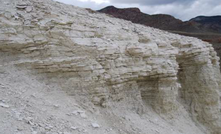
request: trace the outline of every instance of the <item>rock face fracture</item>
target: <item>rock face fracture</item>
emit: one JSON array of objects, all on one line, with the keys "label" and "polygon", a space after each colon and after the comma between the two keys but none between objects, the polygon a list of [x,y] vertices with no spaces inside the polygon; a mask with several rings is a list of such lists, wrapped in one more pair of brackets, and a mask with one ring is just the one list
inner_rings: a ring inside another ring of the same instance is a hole
[{"label": "rock face fracture", "polygon": [[[25,76],[46,86],[57,85],[53,88],[59,89],[67,94],[64,97],[75,99],[86,112],[96,113],[97,115],[102,116],[96,123],[89,123],[88,127],[92,125],[96,130],[91,128],[90,132],[78,130],[76,133],[106,133],[132,134],[179,133],[191,134],[202,133],[221,134],[220,105],[220,99],[221,77],[219,69],[219,59],[211,44],[202,41],[191,37],[186,37],[147,27],[107,16],[103,14],[92,12],[88,10],[47,0],[0,0],[0,80],[1,98],[6,98],[6,102],[2,100],[0,109],[0,113],[7,113],[7,110],[16,109],[15,103],[20,99],[26,98],[13,98],[14,102],[12,100],[7,102],[11,95],[3,95],[8,89],[19,91],[19,87],[13,86],[14,82],[11,81],[7,83],[6,79],[21,80],[19,82],[31,87],[26,90],[34,89],[31,83],[24,83],[22,79]],[[33,132],[44,132],[57,131],[56,127],[49,129],[41,129],[32,124],[35,128]],[[80,111],[70,115],[79,115],[83,118],[87,119],[95,116]],[[0,131],[7,133],[12,133],[4,123],[0,123],[1,127]],[[11,71],[20,72],[23,76],[20,78],[14,78]],[[18,130],[26,133],[30,132],[24,128]],[[76,131],[78,127],[72,127],[69,131]],[[42,111],[38,106],[33,105],[37,110]],[[47,113],[56,115],[56,111]],[[13,116],[8,120],[13,122]],[[37,88],[32,91],[38,93]],[[31,98],[27,103],[31,105]],[[152,130],[155,126],[159,130]],[[115,126],[110,125],[115,121]],[[9,88],[3,88],[3,86],[9,86]],[[55,105],[58,110],[60,106]],[[159,118],[156,122],[155,117]],[[177,123],[173,124],[174,119]],[[69,102],[63,102],[64,105]],[[3,115],[0,118],[5,119]],[[116,125],[121,123],[125,125]],[[85,103],[89,104],[84,107]],[[178,128],[180,122],[180,128]]]}]

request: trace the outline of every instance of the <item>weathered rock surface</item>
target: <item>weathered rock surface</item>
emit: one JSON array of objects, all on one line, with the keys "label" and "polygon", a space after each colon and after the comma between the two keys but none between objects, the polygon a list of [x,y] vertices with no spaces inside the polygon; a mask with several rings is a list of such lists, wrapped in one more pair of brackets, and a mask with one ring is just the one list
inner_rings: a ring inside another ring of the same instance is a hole
[{"label": "weathered rock surface", "polygon": [[113,6],[109,6],[97,11],[99,12],[108,14],[114,17],[130,21],[134,23],[152,27],[168,31],[173,33],[187,36],[191,37],[195,37],[210,43],[213,45],[214,49],[217,53],[218,56],[221,57],[221,48],[220,50],[221,42],[221,16],[200,16],[196,17],[184,22],[178,19],[177,19],[170,15],[164,14],[159,14],[151,15],[143,13],[137,8],[117,8]]},{"label": "weathered rock surface", "polygon": [[[167,117],[176,118],[181,117],[180,125],[185,126],[185,121],[190,124],[195,122],[198,126],[177,129],[174,133],[208,133],[221,134],[220,105],[220,88],[221,77],[219,69],[219,59],[214,50],[210,44],[194,38],[189,38],[182,36],[169,33],[152,28],[134,24],[130,22],[105,16],[104,14],[96,14],[92,13],[87,10],[72,6],[65,5],[47,0],[28,0],[24,1],[16,0],[1,1],[0,10],[0,69],[2,84],[6,83],[4,71],[12,67],[18,72],[22,70],[30,70],[28,76],[41,83],[47,83],[43,87],[47,85],[57,85],[53,88],[61,89],[80,103],[88,103],[90,107],[98,110],[104,119],[111,120],[110,118],[115,114],[119,113],[115,118],[128,113],[136,112],[136,121],[145,123],[143,125],[134,123],[134,128],[126,125],[134,122],[129,119],[124,120],[125,125],[117,126],[112,133],[171,133],[162,128],[162,132],[146,130],[145,125],[148,118],[139,116],[149,116],[149,123],[153,119],[148,113],[155,113],[165,116],[169,122],[171,121]],[[93,127],[100,129],[106,125],[97,122]],[[112,113],[112,116],[103,114],[114,109],[120,110]],[[84,112],[80,112],[80,116],[87,119],[88,115]],[[53,130],[53,126],[51,127],[46,125],[45,131]],[[83,129],[78,132],[91,133]],[[32,119],[26,119],[25,122],[31,123]],[[6,88],[1,88],[1,92],[5,92]],[[73,132],[79,127],[73,127]],[[13,104],[6,109],[13,108]],[[59,105],[54,105],[55,108],[59,108]],[[181,115],[187,111],[189,114]],[[12,88],[13,83],[8,83]],[[151,112],[151,107],[156,112]],[[207,130],[202,130],[204,125]],[[102,131],[93,133],[105,133]],[[9,74],[7,79],[11,80]],[[72,114],[67,114],[67,116],[72,116]],[[39,129],[35,127],[35,132]]]}]

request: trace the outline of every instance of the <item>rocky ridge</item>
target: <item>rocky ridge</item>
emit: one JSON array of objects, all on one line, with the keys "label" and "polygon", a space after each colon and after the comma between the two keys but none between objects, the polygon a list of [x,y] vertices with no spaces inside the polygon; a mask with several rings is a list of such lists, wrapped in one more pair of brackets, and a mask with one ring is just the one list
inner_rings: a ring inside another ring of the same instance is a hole
[{"label": "rocky ridge", "polygon": [[140,24],[152,27],[161,29],[162,30],[166,30],[174,33],[185,32],[186,32],[186,34],[190,33],[201,34],[220,34],[221,32],[221,27],[220,23],[221,19],[221,16],[198,16],[187,21],[183,21],[176,18],[170,15],[166,14],[155,14],[151,15],[141,12],[139,8],[117,8],[113,6],[108,6],[104,8],[97,11],[103,13],[105,13],[115,17],[131,21],[134,23]]},{"label": "rocky ridge", "polygon": [[152,15],[146,14],[142,12],[137,8],[117,8],[113,6],[109,6],[99,10],[98,11],[98,12],[105,13],[114,17],[127,20],[132,22],[135,23],[144,25],[156,28],[178,34],[193,37],[195,37],[210,43],[212,44],[219,57],[221,57],[220,45],[221,45],[220,39],[221,37],[221,16],[200,16],[193,18],[188,21],[182,21],[173,17],[173,16],[165,14],[156,14]]},{"label": "rocky ridge", "polygon": [[152,28],[139,25],[97,13],[92,13],[87,10],[47,0],[10,0],[6,1],[0,0],[0,50],[0,89],[1,93],[0,111],[1,115],[0,131],[8,134],[13,133],[57,133],[61,134],[74,133],[88,133],[92,134],[103,133],[119,134],[172,133],[181,134],[210,133],[217,134],[221,133],[220,114],[220,83],[221,77],[219,69],[219,59],[211,44],[202,41],[194,38],[181,36]]}]

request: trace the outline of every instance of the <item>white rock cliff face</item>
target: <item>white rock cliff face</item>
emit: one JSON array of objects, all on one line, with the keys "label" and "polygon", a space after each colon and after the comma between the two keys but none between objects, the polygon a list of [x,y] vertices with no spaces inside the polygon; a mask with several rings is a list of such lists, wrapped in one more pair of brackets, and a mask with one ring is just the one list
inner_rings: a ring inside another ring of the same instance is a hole
[{"label": "white rock cliff face", "polygon": [[[92,107],[101,111],[110,111],[114,109],[121,111],[132,111],[136,113],[140,116],[150,114],[151,109],[159,115],[166,117],[169,123],[168,114],[172,118],[185,117],[181,113],[188,112],[186,120],[196,124],[196,128],[201,130],[194,130],[192,133],[206,133],[221,134],[220,105],[220,99],[221,77],[219,67],[219,59],[211,45],[198,39],[173,34],[152,28],[134,24],[130,22],[114,18],[98,13],[72,6],[65,5],[47,0],[28,0],[24,1],[16,0],[0,1],[0,67],[5,71],[12,66],[20,70],[31,70],[29,74],[38,77],[37,81],[46,83],[49,85],[55,84],[67,93],[68,96],[80,101],[83,98],[87,98],[87,102],[91,102]],[[138,130],[125,127],[125,130],[112,132],[115,133],[159,133],[145,130],[145,125],[135,125]],[[187,129],[180,128],[185,134],[190,133]],[[136,121],[142,123],[142,119]],[[180,116],[176,116],[179,112]],[[4,77],[1,78],[3,82]]]}]

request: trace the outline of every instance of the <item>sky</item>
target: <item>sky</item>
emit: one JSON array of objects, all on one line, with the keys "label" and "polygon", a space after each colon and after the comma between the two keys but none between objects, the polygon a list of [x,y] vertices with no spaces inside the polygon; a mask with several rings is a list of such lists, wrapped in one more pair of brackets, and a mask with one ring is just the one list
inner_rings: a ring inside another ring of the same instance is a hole
[{"label": "sky", "polygon": [[185,21],[200,15],[208,16],[221,15],[221,0],[54,0],[60,2],[77,6],[85,8],[90,8],[94,10],[98,10],[110,5],[112,5],[118,8],[138,7],[143,12],[149,14],[158,14],[162,13],[165,14],[169,14],[175,17],[184,21]]}]

